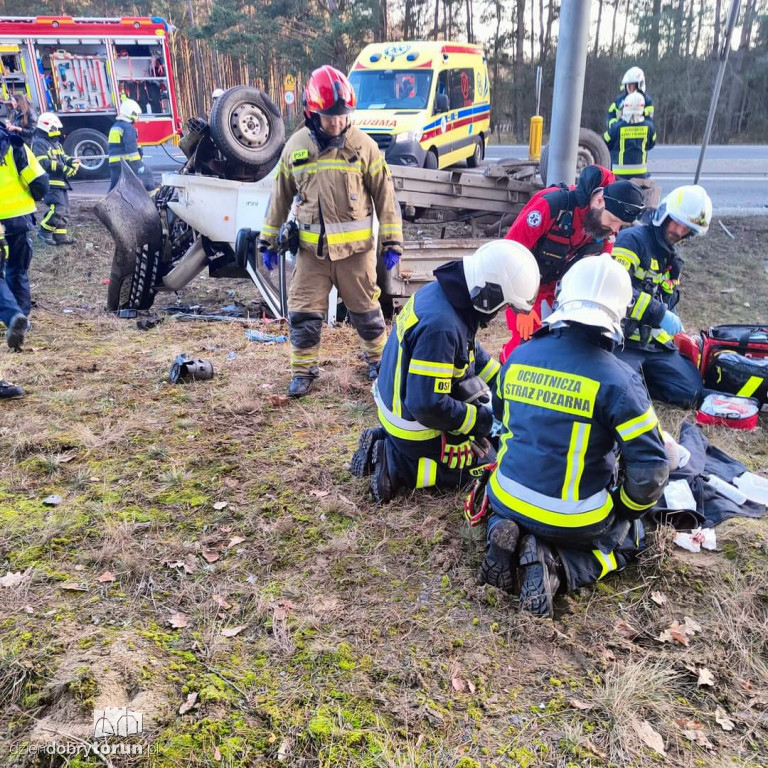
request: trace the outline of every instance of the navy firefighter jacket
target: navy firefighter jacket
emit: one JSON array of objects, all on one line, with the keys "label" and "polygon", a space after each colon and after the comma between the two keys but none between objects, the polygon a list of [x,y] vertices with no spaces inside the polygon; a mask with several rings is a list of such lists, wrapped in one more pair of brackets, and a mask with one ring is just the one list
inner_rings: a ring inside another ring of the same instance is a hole
[{"label": "navy firefighter jacket", "polygon": [[577,534],[598,534],[605,528],[615,503],[608,489],[614,479],[615,447],[618,442],[625,479],[615,496],[625,518],[638,517],[660,497],[668,474],[667,458],[656,415],[641,377],[602,345],[597,329],[575,324],[558,330],[542,329],[531,341],[516,348],[499,373],[493,411],[504,425],[497,466],[487,487],[493,509],[500,515],[515,519],[519,524],[540,533],[562,528]]},{"label": "navy firefighter jacket", "polygon": [[626,228],[619,233],[612,254],[615,260],[627,269],[632,280],[633,298],[625,323],[626,346],[650,349],[665,348],[675,350],[674,337],[658,326],[666,311],[674,309],[679,299],[678,291],[683,263],[676,248],[667,243],[664,236],[664,225],[657,226],[647,220],[643,225]]},{"label": "navy firefighter jacket", "polygon": [[[381,424],[402,453],[417,458],[439,451],[443,432],[472,436],[476,434],[478,406],[464,403],[452,397],[451,392],[455,383],[467,377],[478,375],[493,388],[501,364],[489,356],[475,338],[478,323],[465,287],[461,296],[460,283],[464,283],[462,262],[453,262],[436,270],[437,281],[422,288],[410,298],[399,314],[384,349],[378,378],[374,385],[374,394]],[[451,293],[452,302],[446,294],[446,289]]]}]

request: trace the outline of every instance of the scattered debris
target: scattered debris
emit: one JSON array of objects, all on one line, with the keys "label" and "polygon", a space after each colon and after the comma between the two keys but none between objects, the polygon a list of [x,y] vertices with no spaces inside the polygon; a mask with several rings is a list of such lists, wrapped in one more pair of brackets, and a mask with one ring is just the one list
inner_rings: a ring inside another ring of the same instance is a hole
[{"label": "scattered debris", "polygon": [[287,342],[288,337],[285,335],[281,335],[265,333],[261,331],[253,329],[246,329],[245,333],[245,337],[247,340],[270,344]]},{"label": "scattered debris", "polygon": [[63,500],[60,495],[55,494],[47,497],[43,500],[43,504],[47,506],[57,506],[61,504]]},{"label": "scattered debris", "polygon": [[697,686],[715,686],[715,680],[713,675],[709,669],[705,667],[699,669],[698,674]]},{"label": "scattered debris", "polygon": [[712,551],[715,551],[717,547],[716,534],[713,528],[697,529],[690,532],[677,532],[674,538],[674,544],[693,553],[699,553],[702,548]]},{"label": "scattered debris", "polygon": [[214,375],[214,370],[211,362],[199,359],[192,359],[188,355],[181,353],[174,361],[171,367],[169,376],[171,383],[177,383],[183,381],[210,380]]},{"label": "scattered debris", "polygon": [[228,502],[220,501],[222,502],[217,502],[213,504],[213,509],[219,511],[224,509],[228,506]]},{"label": "scattered debris", "polygon": [[718,219],[718,223],[719,225],[728,236],[732,239],[736,239],[735,237],[726,226],[722,221],[723,220]]},{"label": "scattered debris", "polygon": [[138,329],[145,331],[153,329],[163,322],[165,318],[160,316],[149,316],[144,318],[139,319],[136,324]]}]

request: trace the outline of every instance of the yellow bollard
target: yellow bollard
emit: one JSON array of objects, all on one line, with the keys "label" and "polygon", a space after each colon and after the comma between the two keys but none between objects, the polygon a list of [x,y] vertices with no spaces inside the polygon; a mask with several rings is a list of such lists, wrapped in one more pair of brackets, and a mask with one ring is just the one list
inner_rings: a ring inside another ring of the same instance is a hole
[{"label": "yellow bollard", "polygon": [[543,131],[543,117],[539,115],[535,115],[531,117],[530,126],[529,153],[529,159],[539,161],[541,154]]}]

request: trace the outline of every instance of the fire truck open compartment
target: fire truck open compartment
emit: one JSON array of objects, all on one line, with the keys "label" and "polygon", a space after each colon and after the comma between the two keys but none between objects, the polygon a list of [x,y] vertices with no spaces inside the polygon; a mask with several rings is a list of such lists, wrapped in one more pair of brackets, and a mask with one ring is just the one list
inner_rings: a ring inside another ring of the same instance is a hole
[{"label": "fire truck open compartment", "polygon": [[[136,17],[78,19],[66,16],[6,17],[0,19],[0,54],[2,58],[0,82],[4,102],[13,92],[25,92],[38,112],[54,110],[64,124],[65,150],[83,161],[78,178],[100,178],[108,175],[108,135],[123,100],[130,97],[139,103],[142,113],[136,125],[141,146],[160,144],[180,133],[181,121],[177,108],[167,38],[173,29],[160,18]],[[4,109],[0,109],[0,117],[7,117],[8,109]]]}]

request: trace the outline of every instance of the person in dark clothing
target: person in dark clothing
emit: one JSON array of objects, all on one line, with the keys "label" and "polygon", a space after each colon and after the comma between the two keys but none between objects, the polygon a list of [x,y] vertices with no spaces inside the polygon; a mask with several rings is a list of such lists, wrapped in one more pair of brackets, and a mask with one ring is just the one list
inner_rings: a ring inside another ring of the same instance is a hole
[{"label": "person in dark clothing", "polygon": [[[519,556],[520,607],[539,616],[553,616],[553,597],[562,585],[572,590],[596,581],[625,565],[642,546],[643,534],[640,518],[662,495],[668,476],[668,461],[659,424],[641,377],[611,353],[615,342],[621,342],[621,321],[633,293],[628,275],[608,254],[584,258],[563,277],[555,311],[545,322],[545,327],[513,352],[498,375],[493,410],[503,425],[497,462],[485,489],[492,512],[488,521],[487,550],[478,581],[512,592],[516,560]],[[622,471],[619,486],[614,485],[619,467]]]},{"label": "person in dark clothing", "polygon": [[26,96],[22,93],[16,93],[11,95],[10,99],[11,107],[11,116],[6,125],[7,129],[12,132],[18,134],[27,145],[31,145],[37,121],[37,117],[34,109],[29,102]]},{"label": "person in dark clothing", "polygon": [[41,200],[49,191],[48,177],[29,148],[15,132],[11,133],[0,125],[0,222],[4,236],[0,249],[0,319],[7,327],[6,335],[8,346],[13,349],[21,349],[29,325],[27,317],[31,308],[28,271],[32,256],[32,243],[30,233],[35,224],[34,214],[37,200]]},{"label": "person in dark clothing", "polygon": [[462,261],[453,261],[435,270],[436,281],[420,289],[405,305],[385,346],[378,378],[373,387],[381,428],[364,430],[351,464],[352,473],[360,477],[371,473],[371,492],[378,503],[386,503],[401,489],[433,487],[457,488],[471,482],[476,468],[492,460],[493,454],[487,440],[493,425],[493,414],[480,398],[493,386],[501,364],[490,357],[476,339],[476,334],[503,306],[512,305],[520,312],[529,309],[539,286],[538,268],[531,253],[520,244],[500,239],[486,244]]},{"label": "person in dark clothing", "polygon": [[677,351],[673,337],[684,329],[676,312],[679,296],[679,287],[683,263],[676,245],[685,238],[707,233],[712,213],[712,203],[704,188],[698,185],[686,185],[675,189],[663,199],[658,209],[648,216],[642,225],[624,230],[617,239],[612,255],[630,274],[633,290],[633,301],[625,320],[625,346],[615,351],[618,357],[643,376],[652,397],[684,408],[696,407],[701,399],[703,386],[699,372],[691,361]]},{"label": "person in dark clothing", "polygon": [[76,175],[81,163],[65,154],[59,139],[63,126],[57,115],[51,112],[46,112],[40,115],[32,144],[32,151],[49,177],[50,189],[43,202],[50,207],[42,220],[38,237],[51,245],[71,244],[76,241],[67,232],[67,219],[69,212],[69,201],[68,197],[69,179]]},{"label": "person in dark clothing", "polygon": [[124,160],[141,181],[148,192],[155,188],[151,171],[145,166],[138,144],[138,134],[135,124],[141,113],[141,108],[137,102],[131,99],[125,99],[121,104],[119,114],[108,135],[110,174],[110,191],[116,186],[121,174],[121,161]]},{"label": "person in dark clothing", "polygon": [[650,177],[647,165],[647,154],[655,145],[657,137],[655,128],[651,119],[643,116],[644,102],[642,94],[635,92],[628,95],[624,102],[621,119],[615,122],[604,134],[604,139],[611,153],[612,171],[618,178],[633,179]]}]

